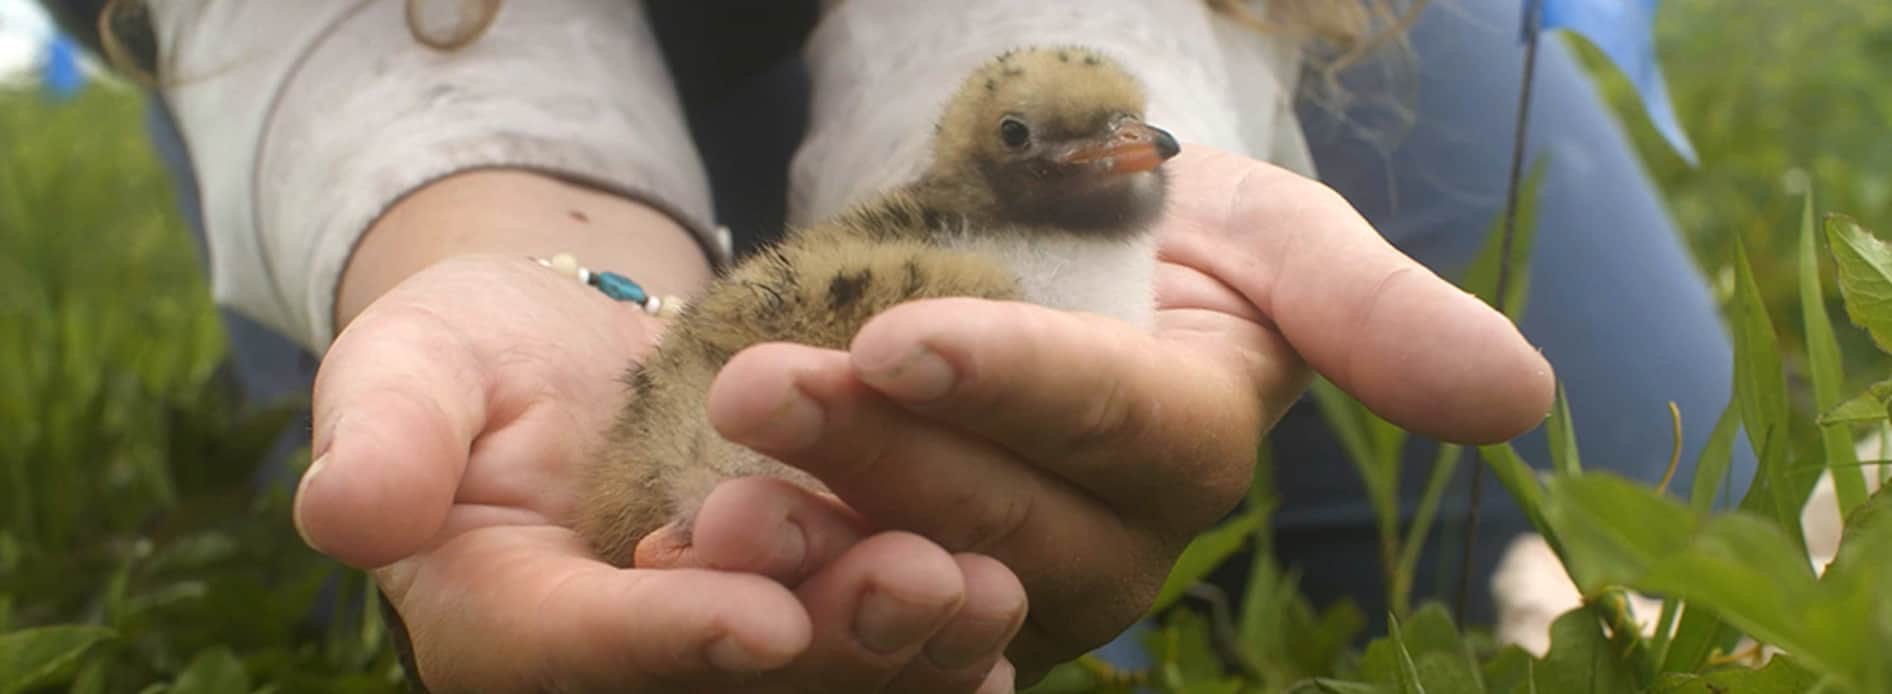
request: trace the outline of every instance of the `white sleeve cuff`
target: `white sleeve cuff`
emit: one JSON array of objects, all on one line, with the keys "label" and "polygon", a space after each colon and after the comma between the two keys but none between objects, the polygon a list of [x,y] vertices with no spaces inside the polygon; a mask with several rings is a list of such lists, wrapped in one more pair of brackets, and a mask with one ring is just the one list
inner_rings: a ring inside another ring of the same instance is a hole
[{"label": "white sleeve cuff", "polygon": [[927,164],[931,127],[950,94],[975,67],[1005,50],[1026,45],[1081,44],[1114,56],[1143,81],[1150,97],[1147,119],[1184,141],[1246,154],[1310,174],[1312,166],[1292,106],[1299,67],[1298,52],[1289,44],[1255,33],[1213,13],[1202,0],[1041,0],[1025,3],[1008,0],[848,0],[834,4],[809,40],[807,55],[813,88],[809,132],[790,169],[790,222],[802,224],[825,218],[878,193],[916,178]]},{"label": "white sleeve cuff", "polygon": [[165,97],[178,118],[200,179],[216,298],[321,354],[333,337],[332,308],[338,278],[357,239],[391,204],[422,185],[457,172],[494,166],[538,170],[631,196],[665,211],[696,233],[713,258],[726,255],[726,241],[715,235],[708,184],[657,44],[638,3],[615,0],[539,0],[507,2],[484,37],[455,52],[440,52],[415,42],[407,30],[401,2],[305,2],[301,0],[177,0],[152,3],[154,21],[167,62]]}]

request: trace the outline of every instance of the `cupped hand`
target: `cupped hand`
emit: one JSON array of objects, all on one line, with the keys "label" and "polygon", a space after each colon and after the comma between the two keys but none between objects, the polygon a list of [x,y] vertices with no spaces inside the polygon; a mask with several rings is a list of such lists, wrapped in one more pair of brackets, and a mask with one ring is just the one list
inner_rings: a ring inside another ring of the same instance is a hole
[{"label": "cupped hand", "polygon": [[813,473],[872,527],[910,530],[953,550],[995,557],[1015,573],[1031,597],[1030,619],[1006,652],[1024,682],[1113,637],[1143,614],[1184,545],[1236,506],[1250,481],[1258,439],[1302,393],[1316,370],[1396,424],[1452,442],[1483,443],[1508,439],[1540,423],[1554,395],[1551,367],[1501,315],[1392,248],[1340,197],[1320,184],[1252,159],[1190,146],[1170,164],[1171,206],[1160,232],[1159,313],[1153,334],[1110,319],[1012,303],[949,298],[902,305],[870,321],[845,353],[787,344],[761,345],[735,356],[711,388],[710,417],[723,435]]},{"label": "cupped hand", "polygon": [[[354,566],[370,569],[408,630],[420,680],[434,691],[830,691],[1009,692],[1012,671],[1000,653],[1024,619],[1026,597],[1015,575],[991,558],[947,550],[910,532],[878,532],[847,509],[788,485],[750,479],[719,489],[702,511],[696,550],[721,559],[711,568],[619,569],[596,560],[567,524],[574,505],[574,468],[593,450],[623,397],[622,370],[654,341],[655,321],[522,258],[469,257],[441,262],[401,282],[355,317],[324,358],[315,389],[314,463],[297,494],[296,523],[312,546]],[[746,524],[757,512],[812,529],[805,543],[784,553],[756,552],[765,527]]]}]

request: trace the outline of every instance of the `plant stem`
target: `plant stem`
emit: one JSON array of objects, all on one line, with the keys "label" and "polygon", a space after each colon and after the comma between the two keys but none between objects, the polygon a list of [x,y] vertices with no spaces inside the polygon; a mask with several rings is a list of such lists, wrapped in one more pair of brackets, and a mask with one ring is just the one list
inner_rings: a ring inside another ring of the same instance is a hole
[{"label": "plant stem", "polygon": [[1437,515],[1439,506],[1462,455],[1462,447],[1455,444],[1441,444],[1423,493],[1404,541],[1401,546],[1394,575],[1391,604],[1396,614],[1403,618],[1409,614],[1412,585],[1420,553]]},{"label": "plant stem", "polygon": [[[1540,4],[1539,0],[1528,0],[1525,7],[1525,56],[1514,136],[1513,150],[1507,187],[1506,207],[1500,247],[1494,306],[1500,313],[1508,315],[1506,308],[1511,270],[1511,247],[1516,229],[1521,178],[1527,141],[1527,126],[1539,40]],[[1470,591],[1472,568],[1481,503],[1484,465],[1474,465],[1469,479],[1468,508],[1463,534],[1465,539],[1455,602],[1455,617],[1458,623],[1464,624]]]}]

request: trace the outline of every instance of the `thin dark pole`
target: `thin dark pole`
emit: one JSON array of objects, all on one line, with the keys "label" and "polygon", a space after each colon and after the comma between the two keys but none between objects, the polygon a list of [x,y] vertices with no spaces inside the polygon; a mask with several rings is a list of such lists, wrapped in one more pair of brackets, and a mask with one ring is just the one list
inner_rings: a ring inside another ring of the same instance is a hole
[{"label": "thin dark pole", "polygon": [[[1514,141],[1507,188],[1506,204],[1500,243],[1500,257],[1493,304],[1500,313],[1505,313],[1511,272],[1511,251],[1517,220],[1522,172],[1527,142],[1527,125],[1530,108],[1539,38],[1540,0],[1525,0],[1525,57],[1514,134]],[[1462,549],[1461,568],[1455,601],[1455,619],[1462,627],[1469,599],[1473,559],[1480,516],[1485,465],[1479,460],[1472,467],[1469,483],[1468,510],[1463,530],[1464,545]]]}]

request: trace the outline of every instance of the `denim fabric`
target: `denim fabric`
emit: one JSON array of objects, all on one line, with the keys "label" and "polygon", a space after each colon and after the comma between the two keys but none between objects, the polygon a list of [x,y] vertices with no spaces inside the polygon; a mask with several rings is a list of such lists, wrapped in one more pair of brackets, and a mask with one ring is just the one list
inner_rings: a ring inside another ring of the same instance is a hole
[{"label": "denim fabric", "polygon": [[[1706,281],[1692,260],[1624,133],[1557,34],[1541,42],[1529,121],[1527,157],[1546,161],[1522,332],[1545,353],[1566,389],[1585,465],[1653,483],[1662,477],[1673,445],[1667,402],[1675,400],[1684,418],[1684,461],[1698,455],[1732,391],[1732,350]],[[1413,128],[1388,152],[1342,119],[1312,108],[1303,113],[1322,178],[1350,199],[1394,245],[1447,277],[1457,277],[1482,244],[1490,224],[1503,213],[1524,55],[1517,28],[1521,4],[1512,0],[1458,0],[1434,4],[1412,31],[1418,71]],[[1371,514],[1363,490],[1310,402],[1302,402],[1274,433],[1277,477],[1283,499],[1276,540],[1283,561],[1304,572],[1303,584],[1318,601],[1354,595],[1373,617],[1383,612]],[[1475,559],[1471,621],[1490,621],[1487,578],[1510,537],[1529,529],[1520,512],[1493,480],[1487,478]],[[1466,484],[1462,473],[1445,505],[1415,590],[1449,600],[1455,590]],[[1417,501],[1434,447],[1419,442],[1410,447],[1402,492],[1407,509]],[[1515,444],[1533,465],[1548,465],[1542,427]],[[1753,455],[1742,447],[1731,472],[1735,481],[1752,477]],[[1352,121],[1368,129],[1386,122],[1369,112]],[[1673,485],[1687,490],[1692,466],[1682,467]],[[1459,471],[1466,474],[1477,458],[1468,454]]]}]

